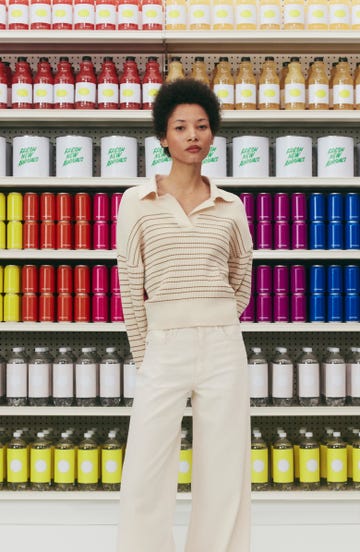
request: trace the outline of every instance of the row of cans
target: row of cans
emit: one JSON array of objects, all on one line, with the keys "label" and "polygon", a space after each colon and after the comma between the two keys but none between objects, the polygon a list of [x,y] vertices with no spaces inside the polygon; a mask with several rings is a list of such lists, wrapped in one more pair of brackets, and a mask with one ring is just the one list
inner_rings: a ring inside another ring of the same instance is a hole
[{"label": "row of cans", "polygon": [[319,220],[320,221],[313,221],[309,223],[309,249],[314,250],[321,250],[325,249],[334,250],[340,250],[344,249],[349,250],[360,249],[360,221],[350,220],[352,221],[331,221],[327,222]]},{"label": "row of cans", "polygon": [[348,294],[355,293],[360,293],[360,265],[327,265],[311,265],[309,275],[309,289],[310,293],[344,293]]},{"label": "row of cans", "polygon": [[338,293],[311,293],[309,300],[309,322],[335,322],[339,323],[344,322],[360,322],[360,293],[348,293],[344,294]]},{"label": "row of cans", "polygon": [[259,293],[252,296],[247,307],[239,319],[243,322],[307,322],[307,298],[305,294],[301,293],[289,295],[288,293]]},{"label": "row of cans", "polygon": [[349,221],[360,222],[360,194],[356,192],[343,193],[337,192],[327,193],[316,192],[309,195],[309,220],[312,221],[335,221],[333,222]]}]

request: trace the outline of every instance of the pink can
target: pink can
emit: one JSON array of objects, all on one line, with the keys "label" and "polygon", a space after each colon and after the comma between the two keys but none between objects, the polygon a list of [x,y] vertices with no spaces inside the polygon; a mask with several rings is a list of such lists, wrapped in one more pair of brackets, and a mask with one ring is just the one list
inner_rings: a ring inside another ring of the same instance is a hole
[{"label": "pink can", "polygon": [[92,267],[92,273],[91,277],[92,281],[92,292],[98,294],[104,294],[108,293],[108,270],[107,266],[103,265],[96,265]]},{"label": "pink can", "polygon": [[304,221],[295,221],[292,225],[292,249],[307,249],[307,223]]},{"label": "pink can", "polygon": [[110,272],[110,289],[111,293],[120,293],[120,287],[118,269],[117,265],[115,265],[111,267]]},{"label": "pink can", "polygon": [[107,193],[96,193],[93,198],[93,220],[98,221],[107,222],[109,219],[109,197]]},{"label": "pink can", "polygon": [[291,294],[291,322],[306,322],[306,298],[305,294]]},{"label": "pink can", "polygon": [[124,318],[121,299],[120,293],[114,293],[111,295],[110,302],[110,318],[111,322],[123,322]]},{"label": "pink can", "polygon": [[273,245],[273,230],[271,221],[262,221],[257,223],[256,241],[257,245],[257,249],[272,249]]},{"label": "pink can", "polygon": [[269,294],[258,294],[256,302],[256,322],[272,322],[272,296]]},{"label": "pink can", "polygon": [[118,209],[122,199],[123,193],[119,192],[117,192],[112,194],[111,199],[111,205],[110,214],[111,220],[116,221],[117,219]]},{"label": "pink can", "polygon": [[92,322],[108,322],[108,298],[106,294],[97,293],[92,296]]},{"label": "pink can", "polygon": [[248,305],[243,312],[240,317],[240,321],[243,322],[254,322],[255,320],[255,302],[254,295],[252,295],[248,304]]},{"label": "pink can", "polygon": [[289,222],[285,221],[275,221],[274,226],[274,248],[277,250],[286,250],[290,249],[290,226]]},{"label": "pink can", "polygon": [[274,322],[289,322],[289,298],[288,294],[274,294],[273,302],[274,318]]},{"label": "pink can", "polygon": [[117,248],[117,223],[114,221],[113,220],[110,224],[110,250],[111,248],[113,250]]},{"label": "pink can", "polygon": [[96,221],[93,226],[93,246],[94,250],[109,250],[109,227],[108,222],[102,222]]}]

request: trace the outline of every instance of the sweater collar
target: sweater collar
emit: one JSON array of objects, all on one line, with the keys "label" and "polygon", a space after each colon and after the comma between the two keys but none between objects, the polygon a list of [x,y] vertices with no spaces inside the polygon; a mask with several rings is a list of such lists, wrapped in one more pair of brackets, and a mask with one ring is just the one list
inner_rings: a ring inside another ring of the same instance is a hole
[{"label": "sweater collar", "polygon": [[[210,200],[214,201],[219,198],[227,202],[234,202],[235,198],[234,194],[228,192],[217,187],[213,181],[206,177],[202,177],[207,180],[210,186]],[[152,197],[154,199],[158,199],[159,197],[157,192],[156,177],[152,176],[147,184],[139,187],[138,193],[140,199],[144,199]]]}]

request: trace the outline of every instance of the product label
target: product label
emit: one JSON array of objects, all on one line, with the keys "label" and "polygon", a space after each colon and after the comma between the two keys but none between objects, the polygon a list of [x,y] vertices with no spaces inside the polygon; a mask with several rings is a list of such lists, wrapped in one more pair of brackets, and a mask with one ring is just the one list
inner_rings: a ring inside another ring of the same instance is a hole
[{"label": "product label", "polygon": [[356,448],[352,447],[352,478],[354,482],[360,482],[360,448]]},{"label": "product label", "polygon": [[43,4],[30,4],[30,23],[44,23],[50,25],[51,23],[51,4],[41,3]]},{"label": "product label", "polygon": [[6,5],[2,4],[0,6],[0,25],[6,26]]},{"label": "product label", "polygon": [[138,25],[139,14],[138,10],[138,6],[134,4],[120,4],[118,7],[118,24],[125,24],[123,23],[129,24]]},{"label": "product label", "polygon": [[281,21],[281,14],[280,5],[275,4],[271,5],[270,3],[266,5],[260,5],[260,25],[280,25]]},{"label": "product label", "polygon": [[125,163],[129,160],[128,159],[126,148],[121,146],[110,148],[103,154],[107,160],[106,163],[106,167],[111,167],[114,165]]},{"label": "product label", "polygon": [[235,103],[248,104],[254,104],[256,107],[256,85],[250,84],[241,83],[235,85]]},{"label": "product label", "polygon": [[309,4],[308,7],[308,11],[307,15],[308,21],[308,25],[326,25],[327,27],[328,21],[328,9],[326,4]]},{"label": "product label", "polygon": [[27,448],[21,449],[17,449],[7,448],[7,481],[11,483],[19,483],[28,481],[28,452]]},{"label": "product label", "polygon": [[116,21],[116,9],[115,5],[111,4],[97,4],[96,7],[96,23],[100,24],[103,23],[107,23],[115,25]]},{"label": "product label", "polygon": [[38,163],[39,161],[38,148],[35,146],[30,146],[28,147],[24,147],[20,149],[19,155],[19,159],[17,165],[19,167],[20,167],[27,164]]},{"label": "product label", "polygon": [[96,363],[92,364],[77,364],[75,368],[76,374],[76,397],[81,398],[87,398],[96,397],[97,393],[97,364]]},{"label": "product label", "polygon": [[53,102],[53,86],[52,84],[48,84],[38,83],[39,84],[34,84],[34,103],[48,103],[52,104]]},{"label": "product label", "polygon": [[124,389],[123,392],[124,398],[132,398],[134,397],[136,378],[136,364],[130,364],[124,363],[123,370]]},{"label": "product label", "polygon": [[349,377],[350,375],[349,382],[350,386],[348,395],[352,397],[360,397],[360,363],[350,363],[349,366]]},{"label": "product label", "polygon": [[36,483],[45,483],[50,482],[51,478],[51,448],[46,449],[30,449],[30,481]]},{"label": "product label", "polygon": [[99,453],[97,449],[88,450],[84,450],[78,449],[78,474],[77,479],[79,484],[90,484],[98,482],[98,475]]},{"label": "product label", "polygon": [[23,83],[14,83],[12,86],[12,103],[32,103],[32,86],[31,84]]},{"label": "product label", "polygon": [[329,86],[326,84],[309,84],[309,96],[308,100],[309,104],[313,104],[317,105],[322,104],[329,104]]},{"label": "product label", "polygon": [[344,147],[333,147],[328,149],[327,156],[327,160],[325,164],[326,167],[333,165],[344,163],[347,161],[347,157],[344,155],[345,149]]},{"label": "product label", "polygon": [[249,377],[250,397],[255,398],[261,398],[268,397],[268,365],[269,364],[265,363],[257,364],[249,364],[248,367],[249,373]]},{"label": "product label", "polygon": [[337,84],[333,86],[333,104],[335,105],[339,104],[340,105],[348,105],[351,107],[353,106],[354,98],[354,89],[352,85],[341,84]]},{"label": "product label", "polygon": [[213,6],[213,25],[222,25],[226,24],[229,25],[233,25],[234,22],[232,6],[228,4],[217,4]]},{"label": "product label", "polygon": [[121,379],[121,367],[120,363],[115,363],[113,364],[100,364],[100,397],[120,397],[121,395],[120,383]]},{"label": "product label", "polygon": [[143,99],[143,103],[148,103],[152,104],[153,103],[158,92],[161,86],[161,83],[144,83],[142,87]]},{"label": "product label", "polygon": [[119,95],[119,88],[117,84],[109,83],[102,83],[98,85],[98,103],[118,103]]},{"label": "product label", "polygon": [[187,484],[191,483],[192,463],[192,449],[185,450],[180,450],[179,466],[178,477],[178,483],[183,484]]},{"label": "product label", "polygon": [[319,387],[320,383],[320,378],[319,376],[320,372],[319,363],[310,364],[304,363],[298,363],[298,393],[299,397],[318,397],[320,391]]},{"label": "product label", "polygon": [[74,367],[72,363],[65,364],[61,364],[53,363],[53,373],[52,377],[53,383],[53,396],[57,398],[73,397],[74,391],[73,387],[74,387],[73,381],[74,379]]},{"label": "product label", "polygon": [[277,449],[273,448],[273,479],[275,483],[289,483],[293,482],[294,478],[294,470],[293,449]]},{"label": "product label", "polygon": [[7,397],[11,398],[18,397],[27,397],[27,363],[20,363],[18,364],[11,364],[7,365],[6,380],[6,393]]},{"label": "product label", "polygon": [[234,87],[233,85],[221,84],[215,84],[213,89],[216,96],[218,97],[220,104],[234,104]]},{"label": "product label", "polygon": [[293,147],[287,148],[286,153],[286,158],[284,162],[284,167],[305,162],[304,149],[304,148],[300,146],[297,146]]},{"label": "product label", "polygon": [[300,447],[299,450],[299,472],[300,482],[309,483],[318,482],[320,479],[320,453],[319,448],[308,449],[304,449]]},{"label": "product label", "polygon": [[352,14],[351,18],[352,26],[356,25],[360,25],[360,8],[359,4],[352,6]]},{"label": "product label", "polygon": [[163,17],[162,6],[158,4],[147,5],[143,6],[142,13],[142,25],[152,25],[157,24],[162,25],[163,21]]},{"label": "product label", "polygon": [[340,4],[329,4],[329,25],[336,24],[343,24],[350,25],[350,11],[348,5],[339,3]]},{"label": "product label", "polygon": [[166,25],[186,25],[187,19],[187,13],[185,5],[166,5]]},{"label": "product label", "polygon": [[72,5],[68,4],[55,4],[57,5],[53,5],[52,20],[53,25],[56,24],[62,23],[67,24],[72,24],[73,18],[73,14]]},{"label": "product label", "polygon": [[84,102],[95,103],[96,97],[96,84],[88,82],[80,82],[76,83],[75,90],[75,102]]},{"label": "product label", "polygon": [[74,100],[75,86],[72,84],[59,83],[54,85],[54,102],[59,104],[66,103],[74,103]]},{"label": "product label", "polygon": [[287,24],[291,24],[295,23],[304,24],[305,17],[304,12],[304,7],[303,5],[294,3],[295,4],[286,4],[284,7],[284,23]]},{"label": "product label", "polygon": [[139,103],[140,105],[141,99],[141,88],[140,84],[136,83],[121,83],[120,86],[120,103]]},{"label": "product label", "polygon": [[7,96],[8,92],[7,89],[7,85],[3,83],[0,83],[0,103],[7,105]]},{"label": "product label", "polygon": [[250,26],[256,25],[257,20],[256,13],[256,4],[240,4],[236,6],[235,13],[235,24],[238,25],[252,25]]},{"label": "product label", "polygon": [[206,164],[214,163],[218,163],[219,159],[217,148],[216,146],[212,145],[211,144],[208,155],[206,157],[203,161],[203,165]]},{"label": "product label", "polygon": [[25,25],[29,23],[29,6],[24,4],[14,4],[9,6],[8,15],[8,25],[15,24],[25,24]]},{"label": "product label", "polygon": [[285,84],[285,104],[305,103],[305,85],[301,83],[293,83],[289,84]]},{"label": "product label", "polygon": [[73,147],[65,148],[64,153],[64,158],[62,166],[64,167],[70,165],[78,164],[80,163],[84,163],[84,158],[82,145],[77,147]]},{"label": "product label", "polygon": [[346,447],[337,449],[328,447],[327,450],[327,482],[347,482],[347,452]]},{"label": "product label", "polygon": [[284,364],[272,363],[272,396],[276,398],[291,398],[293,395],[293,366],[288,364]]},{"label": "product label", "polygon": [[259,84],[259,104],[279,104],[280,98],[280,89],[278,84]]},{"label": "product label", "polygon": [[93,25],[95,21],[95,11],[94,4],[74,4],[74,24],[80,23],[85,24],[83,23],[88,23]]},{"label": "product label", "polygon": [[206,25],[210,25],[210,5],[199,4],[189,5],[189,17],[190,25],[198,25],[202,24]]},{"label": "product label", "polygon": [[268,449],[251,449],[251,483],[268,483]]},{"label": "product label", "polygon": [[55,448],[54,453],[54,483],[74,483],[75,479],[75,449],[61,450]]},{"label": "product label", "polygon": [[28,367],[29,381],[29,387],[28,396],[36,398],[45,397],[49,396],[50,392],[50,363],[39,364],[35,364],[29,363]]},{"label": "product label", "polygon": [[120,447],[120,449],[108,450],[102,448],[101,457],[102,474],[101,479],[102,483],[116,484],[121,482],[122,474],[123,451]]},{"label": "product label", "polygon": [[325,375],[325,397],[346,397],[346,368],[345,364],[332,364],[324,363]]}]

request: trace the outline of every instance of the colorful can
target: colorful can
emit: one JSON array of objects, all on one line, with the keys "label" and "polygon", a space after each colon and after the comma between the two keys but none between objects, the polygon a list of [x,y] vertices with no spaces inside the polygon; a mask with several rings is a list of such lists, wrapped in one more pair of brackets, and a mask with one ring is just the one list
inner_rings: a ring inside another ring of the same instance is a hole
[{"label": "colorful can", "polygon": [[23,225],[23,245],[24,249],[39,249],[39,223],[35,221],[25,221]]},{"label": "colorful can", "polygon": [[82,192],[75,194],[74,203],[74,215],[76,221],[85,221],[89,222],[91,219],[91,199],[88,193]]},{"label": "colorful can", "polygon": [[57,268],[57,292],[60,294],[71,294],[73,290],[73,268],[69,265],[59,265]]},{"label": "colorful can", "polygon": [[325,293],[326,289],[326,273],[324,265],[312,265],[310,268],[310,293]]},{"label": "colorful can", "polygon": [[119,276],[118,269],[117,265],[113,265],[110,269],[110,292],[113,293],[120,293],[120,289]]},{"label": "colorful can", "polygon": [[104,294],[108,293],[109,287],[109,278],[108,269],[106,265],[96,265],[92,267],[91,277],[92,285],[92,293],[99,294]]},{"label": "colorful can", "polygon": [[256,203],[257,221],[271,221],[273,217],[272,198],[271,193],[264,192],[266,193],[258,193]]},{"label": "colorful can", "polygon": [[92,322],[108,322],[108,298],[106,294],[101,294],[95,293],[92,297]]},{"label": "colorful can", "polygon": [[344,273],[345,287],[344,292],[348,294],[351,293],[360,293],[360,265],[348,265],[344,267]]},{"label": "colorful can", "polygon": [[344,318],[345,322],[360,322],[360,296],[357,292],[353,294],[346,294],[344,302],[345,309]]},{"label": "colorful can", "polygon": [[255,299],[254,295],[252,295],[249,302],[247,306],[243,312],[240,317],[240,321],[243,322],[255,322]]},{"label": "colorful can", "polygon": [[23,198],[21,193],[17,192],[10,192],[7,197],[7,221],[23,221]]},{"label": "colorful can", "polygon": [[39,197],[37,193],[31,192],[25,192],[23,200],[23,209],[24,221],[39,221]]},{"label": "colorful can", "polygon": [[74,299],[74,322],[90,322],[90,296],[87,294],[80,294],[76,293]]},{"label": "colorful can", "polygon": [[343,194],[338,192],[328,193],[327,200],[327,215],[328,213],[327,220],[330,221],[342,221],[344,217],[344,207]]},{"label": "colorful can", "polygon": [[341,265],[329,265],[327,272],[327,292],[331,294],[342,293],[343,291],[343,269]]},{"label": "colorful can", "polygon": [[70,222],[72,219],[72,194],[65,192],[61,192],[56,195],[56,221],[66,221]]},{"label": "colorful can", "polygon": [[281,294],[275,293],[273,299],[274,322],[289,322],[289,298],[288,294]]},{"label": "colorful can", "polygon": [[246,215],[248,221],[254,221],[255,219],[255,201],[254,194],[252,193],[245,192],[240,194],[240,198],[245,208]]},{"label": "colorful can", "polygon": [[326,218],[325,213],[325,193],[316,192],[311,194],[309,198],[309,217],[310,221],[325,221]]},{"label": "colorful can", "polygon": [[343,222],[335,221],[330,221],[328,224],[328,249],[343,249],[344,243],[343,234],[344,236],[344,231]]},{"label": "colorful can", "polygon": [[105,250],[109,249],[109,227],[108,222],[95,222],[93,226],[93,246],[94,250]]},{"label": "colorful can", "polygon": [[271,221],[262,221],[257,223],[256,232],[256,237],[257,249],[273,249],[273,230]]},{"label": "colorful can", "polygon": [[60,293],[57,297],[57,322],[73,322],[73,299],[70,293]]},{"label": "colorful can", "polygon": [[23,229],[21,221],[12,220],[8,222],[7,227],[7,249],[23,249]]},{"label": "colorful can", "polygon": [[45,192],[40,195],[40,221],[56,221],[56,203],[55,194],[51,192]]},{"label": "colorful can", "polygon": [[354,221],[349,221],[345,223],[345,249],[360,249],[360,222]]},{"label": "colorful can", "polygon": [[41,265],[39,271],[39,292],[43,294],[48,293],[55,293],[55,269],[53,265]]},{"label": "colorful can", "polygon": [[60,220],[56,225],[56,237],[57,249],[62,249],[71,250],[73,243],[73,230],[72,223],[68,221]]},{"label": "colorful can", "polygon": [[21,320],[20,315],[20,295],[17,293],[5,293],[4,298],[4,322],[18,322]]},{"label": "colorful can", "polygon": [[327,322],[343,322],[343,298],[341,293],[329,293],[327,296]]},{"label": "colorful can", "polygon": [[301,192],[296,192],[291,194],[291,219],[294,221],[307,221],[307,203],[306,194]]},{"label": "colorful can", "polygon": [[6,265],[4,272],[4,293],[8,293],[15,294],[20,293],[20,266],[16,265]]},{"label": "colorful can", "polygon": [[305,294],[301,293],[293,294],[291,296],[290,312],[290,316],[291,322],[306,322],[306,298]]},{"label": "colorful can", "polygon": [[123,322],[124,318],[121,299],[120,293],[112,293],[111,297],[110,298],[110,318],[111,322]]},{"label": "colorful can", "polygon": [[22,293],[27,293],[34,294],[38,292],[38,269],[36,265],[23,265],[21,272],[21,284],[22,282],[21,289]]},{"label": "colorful can", "polygon": [[38,322],[38,296],[34,293],[24,293],[22,297],[21,302],[22,322]]},{"label": "colorful can", "polygon": [[[248,226],[249,230],[252,240],[253,244],[255,244],[256,237],[255,228],[255,223],[251,221],[248,221]],[[110,247],[113,249],[116,249],[116,242],[114,247]]]},{"label": "colorful can", "polygon": [[326,227],[325,222],[321,221],[313,221],[315,222],[310,222],[309,227],[309,240],[310,250],[325,249],[326,247]]},{"label": "colorful can", "polygon": [[274,221],[288,221],[290,218],[290,207],[289,194],[281,192],[279,193],[275,193],[274,198]]},{"label": "colorful can", "polygon": [[77,249],[84,249],[88,250],[91,249],[91,226],[89,222],[83,221],[78,221],[75,223],[74,236],[74,247],[77,251]]},{"label": "colorful can", "polygon": [[40,224],[40,249],[56,249],[56,225],[54,221],[42,221]]},{"label": "colorful can", "polygon": [[256,289],[257,293],[264,293],[269,294],[273,292],[272,285],[273,277],[272,271],[272,267],[268,265],[259,265],[256,270]]},{"label": "colorful can", "polygon": [[272,296],[269,294],[265,294],[259,293],[256,298],[256,322],[272,322]]},{"label": "colorful can", "polygon": [[291,265],[290,270],[290,290],[291,294],[301,294],[305,293],[306,289],[306,270],[304,265]]},{"label": "colorful can", "polygon": [[288,266],[284,265],[276,265],[273,269],[273,289],[274,293],[281,294],[287,294],[289,291],[289,271]]},{"label": "colorful can", "polygon": [[307,223],[304,221],[295,221],[292,225],[292,237],[291,241],[293,249],[307,249]]},{"label": "colorful can", "polygon": [[325,293],[310,293],[309,312],[309,322],[325,322]]},{"label": "colorful can", "polygon": [[276,221],[274,224],[274,248],[277,250],[286,250],[290,249],[290,223],[286,221]]},{"label": "colorful can", "polygon": [[117,223],[113,221],[113,222],[110,223],[110,248],[113,250],[117,249]]},{"label": "colorful can", "polygon": [[345,199],[345,221],[360,221],[360,193],[353,193],[351,192],[346,194]]},{"label": "colorful can", "polygon": [[39,297],[39,322],[55,322],[55,298],[53,293],[41,293]]},{"label": "colorful can", "polygon": [[5,221],[6,219],[6,203],[5,194],[1,192],[0,193],[0,221]]},{"label": "colorful can", "polygon": [[0,249],[6,249],[6,225],[4,221],[0,221]]},{"label": "colorful can", "polygon": [[74,292],[77,294],[86,294],[90,293],[90,270],[89,266],[85,265],[76,265],[74,269]]},{"label": "colorful can", "polygon": [[108,222],[109,218],[109,197],[107,193],[95,193],[93,200],[93,220],[96,221]]},{"label": "colorful can", "polygon": [[118,209],[122,199],[123,193],[121,192],[116,192],[112,194],[111,199],[111,200],[110,214],[112,222],[117,220]]}]

